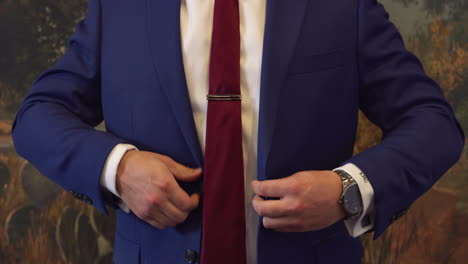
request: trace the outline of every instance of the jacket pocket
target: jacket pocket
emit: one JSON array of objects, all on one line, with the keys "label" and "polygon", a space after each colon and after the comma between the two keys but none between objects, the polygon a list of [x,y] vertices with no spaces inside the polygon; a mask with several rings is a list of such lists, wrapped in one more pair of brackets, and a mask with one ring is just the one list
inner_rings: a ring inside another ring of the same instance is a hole
[{"label": "jacket pocket", "polygon": [[123,238],[120,234],[116,233],[114,243],[113,260],[115,264],[140,264],[140,245],[136,243]]},{"label": "jacket pocket", "polygon": [[319,71],[327,70],[339,67],[343,65],[343,50],[335,50],[331,51],[317,54],[307,55],[302,55],[293,57],[290,63],[288,73],[288,77],[300,76],[306,74],[314,72]]}]

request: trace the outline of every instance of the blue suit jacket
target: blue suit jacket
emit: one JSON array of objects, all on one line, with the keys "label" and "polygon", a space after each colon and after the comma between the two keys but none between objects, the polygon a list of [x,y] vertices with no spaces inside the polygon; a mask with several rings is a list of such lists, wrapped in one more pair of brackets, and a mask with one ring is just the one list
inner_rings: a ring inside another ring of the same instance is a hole
[{"label": "blue suit jacket", "polygon": [[[463,132],[438,85],[425,74],[419,60],[405,49],[402,39],[383,7],[374,0],[293,0],[268,0],[263,54],[258,144],[258,180],[284,177],[303,170],[329,170],[348,162],[355,163],[367,176],[375,190],[375,237],[379,235],[458,160],[464,143]],[[90,0],[88,15],[77,27],[65,55],[52,67],[40,75],[29,92],[15,118],[13,136],[17,152],[37,167],[43,174],[107,214],[105,205],[114,203],[100,187],[99,180],[104,162],[114,146],[119,143],[132,143],[140,149],[165,154],[188,166],[203,167],[203,157],[197,137],[185,79],[181,50],[179,24],[179,0]],[[185,249],[200,250],[201,207],[182,224],[174,228],[159,230],[140,220],[133,213],[127,214],[118,209],[114,259],[118,263],[184,263]],[[260,227],[258,231],[258,263],[357,263],[363,252],[359,240],[350,238],[341,221],[320,231],[299,233],[279,233]],[[382,129],[384,137],[379,145],[352,157],[358,118],[358,109],[362,109],[369,119]],[[200,182],[183,186],[189,192],[200,191]],[[108,132],[97,131],[92,128],[104,120]]]}]

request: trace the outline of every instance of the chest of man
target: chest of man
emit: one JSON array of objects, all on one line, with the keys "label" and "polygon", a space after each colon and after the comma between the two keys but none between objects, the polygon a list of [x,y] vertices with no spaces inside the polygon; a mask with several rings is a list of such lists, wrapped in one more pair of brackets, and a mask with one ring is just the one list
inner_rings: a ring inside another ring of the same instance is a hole
[{"label": "chest of man", "polygon": [[[257,87],[258,113],[251,115],[255,119],[251,124],[257,124],[256,146],[252,151],[257,152],[256,175],[257,179],[271,179],[285,177],[301,170],[331,170],[352,155],[357,124],[358,96],[356,52],[357,32],[357,3],[350,1],[289,1],[271,0],[266,2],[264,23],[258,21],[257,26],[264,25],[263,36],[248,36],[262,30],[244,29],[246,45],[242,48],[253,62],[246,64],[245,72],[253,72],[250,67],[259,69],[255,75],[244,74],[244,87],[255,97],[253,90]],[[187,166],[203,167],[203,135],[197,132],[197,113],[203,113],[204,86],[207,49],[202,47],[209,45],[209,38],[195,35],[209,36],[209,32],[198,32],[207,26],[188,26],[193,23],[209,25],[209,15],[202,13],[194,16],[190,9],[184,10],[179,1],[140,0],[131,2],[121,1],[103,1],[102,10],[102,84],[103,109],[107,129],[121,138],[129,140],[140,149],[164,154]],[[167,255],[168,263],[175,263],[165,252],[166,243],[182,252],[189,248],[199,251],[201,215],[195,211],[186,222],[173,231],[152,229],[131,215],[117,214],[117,230],[130,235],[126,239],[139,242],[142,246],[144,262],[150,263],[159,254]],[[258,257],[268,263],[288,263],[292,257],[305,260],[311,245],[337,233],[347,235],[343,222],[320,231],[282,235],[260,228],[258,232]],[[189,192],[200,191],[200,182],[182,186]],[[285,259],[268,255],[276,250],[281,250]],[[193,54],[197,49],[201,54]],[[132,233],[129,229],[139,230]]]}]

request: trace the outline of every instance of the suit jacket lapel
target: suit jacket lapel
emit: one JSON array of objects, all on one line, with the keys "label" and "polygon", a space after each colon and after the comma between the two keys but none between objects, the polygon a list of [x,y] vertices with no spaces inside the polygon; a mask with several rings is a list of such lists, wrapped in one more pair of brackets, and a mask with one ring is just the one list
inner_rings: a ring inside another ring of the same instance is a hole
[{"label": "suit jacket lapel", "polygon": [[198,166],[202,166],[203,162],[203,157],[198,139],[189,97],[183,65],[183,60],[181,47],[180,24],[180,0],[172,0],[168,1],[158,0],[147,0],[147,16],[148,20],[147,27],[147,32],[154,66],[157,77],[166,95],[184,138]]},{"label": "suit jacket lapel", "polygon": [[265,173],[274,133],[277,111],[279,103],[281,90],[284,85],[288,65],[293,53],[298,38],[305,13],[309,0],[296,0],[292,1],[278,0],[268,0],[267,4],[265,30],[263,51],[261,81],[259,122],[258,143],[257,176],[260,180],[268,178]]}]

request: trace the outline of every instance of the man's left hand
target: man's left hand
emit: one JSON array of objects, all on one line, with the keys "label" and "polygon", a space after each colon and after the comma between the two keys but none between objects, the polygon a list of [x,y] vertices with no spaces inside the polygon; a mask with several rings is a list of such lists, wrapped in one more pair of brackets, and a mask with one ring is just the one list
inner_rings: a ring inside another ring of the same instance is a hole
[{"label": "man's left hand", "polygon": [[[271,229],[282,232],[302,232],[320,230],[333,224],[345,217],[345,213],[339,202],[340,197],[342,193],[342,183],[341,179],[336,172],[330,171],[301,171],[288,177],[274,180],[258,181],[256,180],[252,182],[252,188],[256,195],[253,200],[253,206],[256,212],[263,217],[263,224],[265,228]],[[264,200],[262,197],[279,198],[279,199]]]}]

